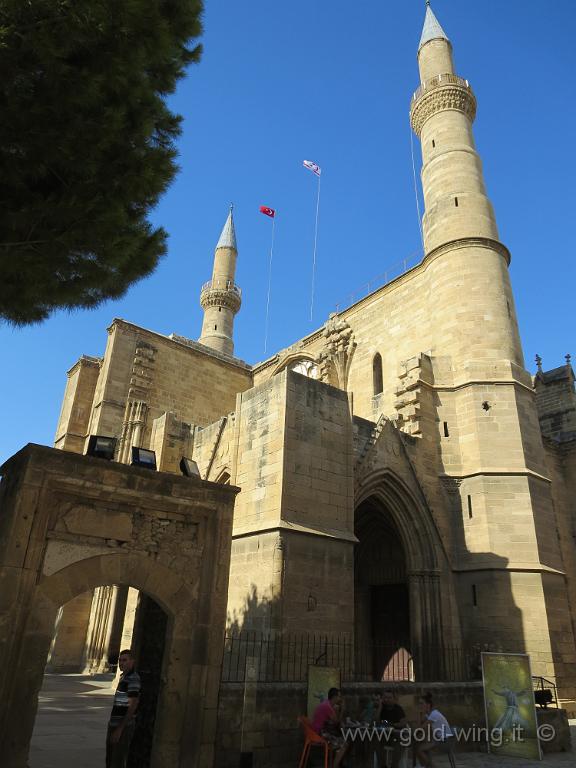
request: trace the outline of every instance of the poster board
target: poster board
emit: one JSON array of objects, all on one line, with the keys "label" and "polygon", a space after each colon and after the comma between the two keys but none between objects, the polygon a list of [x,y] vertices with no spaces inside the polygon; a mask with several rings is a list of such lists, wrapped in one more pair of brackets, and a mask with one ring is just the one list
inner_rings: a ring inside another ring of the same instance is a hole
[{"label": "poster board", "polygon": [[329,689],[333,687],[340,688],[340,669],[335,667],[309,665],[308,670],[308,680],[307,713],[308,718],[312,719],[314,711],[319,704],[327,698]]},{"label": "poster board", "polygon": [[488,749],[491,754],[537,760],[542,759],[538,735],[538,728],[529,657],[527,654],[482,653],[482,667],[486,721],[488,732]]}]

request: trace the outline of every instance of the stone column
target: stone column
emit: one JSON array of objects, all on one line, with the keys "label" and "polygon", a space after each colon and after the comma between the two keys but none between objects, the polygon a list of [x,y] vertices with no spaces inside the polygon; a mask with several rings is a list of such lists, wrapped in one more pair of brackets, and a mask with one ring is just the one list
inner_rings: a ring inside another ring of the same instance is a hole
[{"label": "stone column", "polygon": [[56,625],[56,630],[45,671],[57,673],[81,673],[84,667],[84,657],[87,635],[91,614],[93,592],[85,592],[65,604],[60,610]]},{"label": "stone column", "polygon": [[412,649],[416,680],[436,679],[443,674],[443,658],[442,616],[440,606],[440,579],[438,574],[422,572],[413,572],[409,574],[410,616]]},{"label": "stone column", "polygon": [[89,674],[96,674],[108,671],[108,655],[110,640],[113,624],[113,618],[118,590],[117,586],[103,586],[95,589],[92,603],[91,612],[87,636],[84,673]]}]

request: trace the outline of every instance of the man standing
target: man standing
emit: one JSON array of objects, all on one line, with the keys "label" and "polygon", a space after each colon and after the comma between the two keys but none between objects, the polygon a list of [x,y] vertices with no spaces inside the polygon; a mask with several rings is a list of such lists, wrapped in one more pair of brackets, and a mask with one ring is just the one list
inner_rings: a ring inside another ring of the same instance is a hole
[{"label": "man standing", "polygon": [[135,723],[134,716],[138,706],[141,686],[140,678],[134,668],[135,660],[130,650],[122,650],[119,656],[118,665],[122,673],[116,691],[112,710],[108,727],[106,745],[106,768],[125,768],[130,746],[134,733]]}]

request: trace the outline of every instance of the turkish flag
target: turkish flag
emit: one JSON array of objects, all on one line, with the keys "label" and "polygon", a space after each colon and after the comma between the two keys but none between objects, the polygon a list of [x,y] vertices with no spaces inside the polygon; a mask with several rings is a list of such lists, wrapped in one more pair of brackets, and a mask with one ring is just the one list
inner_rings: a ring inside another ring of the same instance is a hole
[{"label": "turkish flag", "polygon": [[260,206],[259,211],[260,209],[260,212],[274,219],[276,211],[273,209],[269,207],[265,206]]}]

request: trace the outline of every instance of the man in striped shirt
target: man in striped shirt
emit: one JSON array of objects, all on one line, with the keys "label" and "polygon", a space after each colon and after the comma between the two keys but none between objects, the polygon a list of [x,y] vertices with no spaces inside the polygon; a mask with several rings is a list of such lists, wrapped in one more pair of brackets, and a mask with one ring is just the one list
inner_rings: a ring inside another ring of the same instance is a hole
[{"label": "man in striped shirt", "polygon": [[122,650],[119,656],[118,665],[122,673],[118,684],[108,727],[106,745],[106,768],[125,768],[131,741],[134,734],[135,723],[134,716],[138,706],[141,686],[140,678],[134,668],[135,660],[130,650]]}]

